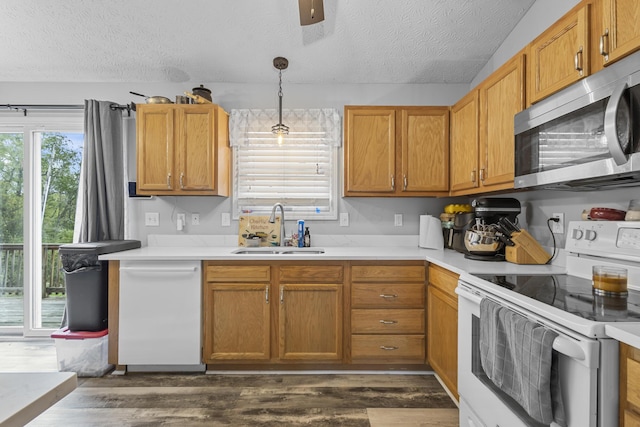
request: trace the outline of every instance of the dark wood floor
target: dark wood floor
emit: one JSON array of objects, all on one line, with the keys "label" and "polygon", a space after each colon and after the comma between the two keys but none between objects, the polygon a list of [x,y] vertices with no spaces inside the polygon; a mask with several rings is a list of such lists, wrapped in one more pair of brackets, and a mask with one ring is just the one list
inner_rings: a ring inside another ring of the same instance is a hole
[{"label": "dark wood floor", "polygon": [[[254,374],[165,374],[129,373],[125,376],[109,375],[99,378],[80,378],[77,389],[34,420],[29,426],[63,427],[78,426],[354,426],[434,426],[449,427],[458,426],[458,409],[433,375],[365,374]],[[33,356],[38,358],[37,370],[55,370],[55,350],[49,340],[18,342],[0,341],[0,370],[27,370],[30,365],[26,360]],[[14,366],[23,351],[23,361]]]}]

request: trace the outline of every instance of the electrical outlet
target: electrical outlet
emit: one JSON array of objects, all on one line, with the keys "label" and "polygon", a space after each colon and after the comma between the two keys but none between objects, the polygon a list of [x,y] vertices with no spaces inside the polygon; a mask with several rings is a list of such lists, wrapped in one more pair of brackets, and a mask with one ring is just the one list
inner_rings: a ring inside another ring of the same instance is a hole
[{"label": "electrical outlet", "polygon": [[146,212],[145,215],[145,226],[152,226],[157,227],[160,225],[159,222],[159,213],[155,212]]},{"label": "electrical outlet", "polygon": [[349,226],[349,213],[345,212],[341,212],[343,213],[340,213],[340,226],[345,227]]},{"label": "electrical outlet", "polygon": [[403,224],[403,215],[401,214],[395,214],[394,217],[394,226],[402,226]]},{"label": "electrical outlet", "polygon": [[556,234],[564,234],[564,224],[565,226],[564,218],[564,214],[562,213],[553,213],[551,218],[556,218],[560,221],[553,221],[551,222],[552,228],[552,232]]},{"label": "electrical outlet", "polygon": [[200,218],[199,213],[192,213],[191,216],[191,224],[195,226],[201,225],[200,224]]},{"label": "electrical outlet", "polygon": [[231,224],[231,222],[230,213],[226,212],[222,212],[224,213],[221,213],[221,226],[225,227],[229,227]]}]

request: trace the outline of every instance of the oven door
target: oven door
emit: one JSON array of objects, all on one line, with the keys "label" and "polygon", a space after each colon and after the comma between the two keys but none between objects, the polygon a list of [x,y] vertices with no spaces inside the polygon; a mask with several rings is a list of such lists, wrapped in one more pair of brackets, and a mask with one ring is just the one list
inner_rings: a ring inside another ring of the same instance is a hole
[{"label": "oven door", "polygon": [[[459,332],[458,336],[459,362],[459,371],[458,386],[461,404],[460,426],[476,426],[479,421],[486,426],[505,426],[516,427],[541,425],[527,415],[523,408],[493,384],[486,376],[481,366],[479,347],[479,316],[480,302],[486,295],[474,288],[460,282],[456,290],[459,297]],[[559,376],[566,418],[569,427],[598,427],[598,382],[599,342],[559,328],[553,324],[551,328],[560,334],[554,343],[554,349],[559,355]],[[501,304],[550,328],[540,317],[524,313],[507,302],[500,301]],[[617,425],[617,419],[613,417],[613,423],[599,424],[610,426]],[[551,426],[558,426],[555,422]]]}]

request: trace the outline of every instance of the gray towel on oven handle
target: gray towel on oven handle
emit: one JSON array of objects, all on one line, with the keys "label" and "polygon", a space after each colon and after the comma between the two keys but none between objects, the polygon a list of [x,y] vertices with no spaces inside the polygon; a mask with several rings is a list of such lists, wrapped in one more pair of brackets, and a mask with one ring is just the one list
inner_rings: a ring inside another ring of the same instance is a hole
[{"label": "gray towel on oven handle", "polygon": [[547,425],[554,421],[561,426],[566,425],[564,410],[557,370],[557,362],[554,358],[552,348],[553,342],[558,334],[484,297],[480,305],[480,353],[482,366],[489,379],[498,387],[518,402],[533,419]]}]

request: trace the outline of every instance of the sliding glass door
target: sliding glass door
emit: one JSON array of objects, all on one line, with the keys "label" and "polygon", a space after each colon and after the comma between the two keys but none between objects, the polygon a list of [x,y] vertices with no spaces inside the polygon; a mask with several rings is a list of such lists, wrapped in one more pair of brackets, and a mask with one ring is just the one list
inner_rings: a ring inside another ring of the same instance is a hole
[{"label": "sliding glass door", "polygon": [[59,245],[72,242],[73,235],[83,141],[81,123],[58,123],[36,126],[27,125],[7,131],[0,127],[0,229],[0,333],[15,333],[27,336],[48,335],[52,329],[58,329],[63,321],[66,293],[58,251]]}]

